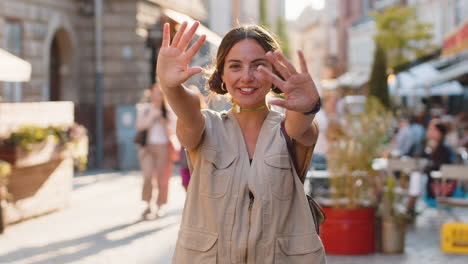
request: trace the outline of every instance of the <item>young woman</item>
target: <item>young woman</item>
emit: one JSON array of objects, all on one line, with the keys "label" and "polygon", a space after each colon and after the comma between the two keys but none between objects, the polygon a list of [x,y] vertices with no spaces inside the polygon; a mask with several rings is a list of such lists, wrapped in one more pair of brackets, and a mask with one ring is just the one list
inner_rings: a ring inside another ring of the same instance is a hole
[{"label": "young woman", "polygon": [[[138,106],[138,113],[136,123],[136,129],[140,131],[145,129],[148,130],[146,145],[140,149],[139,156],[140,164],[144,178],[142,190],[142,199],[148,204],[142,215],[143,217],[156,216],[161,216],[163,213],[163,206],[167,203],[168,195],[169,179],[172,173],[173,163],[170,157],[171,146],[170,145],[171,134],[175,134],[171,128],[171,122],[175,121],[170,119],[170,113],[166,107],[164,101],[159,84],[155,84],[152,88],[151,93],[151,103]],[[157,190],[157,198],[152,194]]]},{"label": "young woman", "polygon": [[[202,71],[201,67],[188,67],[189,63],[207,37],[202,36],[188,49],[199,23],[195,22],[187,32],[187,23],[183,23],[171,42],[168,23],[164,25],[163,41],[158,58],[157,72],[164,95],[178,117],[177,134],[182,144],[188,151],[193,168],[185,205],[183,217],[173,261],[179,263],[325,263],[325,255],[321,241],[316,231],[301,182],[295,171],[289,155],[286,142],[281,130],[281,122],[284,121],[285,131],[294,141],[294,150],[297,156],[297,164],[305,164],[307,154],[316,142],[318,130],[313,122],[314,116],[320,107],[320,99],[313,81],[307,69],[303,54],[298,52],[302,68],[299,72],[280,52],[278,43],[268,32],[258,26],[241,26],[233,29],[224,36],[217,53],[214,71],[208,81],[210,90],[219,94],[229,94],[234,107],[226,113],[220,113],[209,110],[200,110],[200,102],[197,95],[182,85],[189,77]],[[285,116],[269,109],[264,97],[272,90],[277,92],[284,91],[285,99],[274,99],[268,103],[286,108]]]}]

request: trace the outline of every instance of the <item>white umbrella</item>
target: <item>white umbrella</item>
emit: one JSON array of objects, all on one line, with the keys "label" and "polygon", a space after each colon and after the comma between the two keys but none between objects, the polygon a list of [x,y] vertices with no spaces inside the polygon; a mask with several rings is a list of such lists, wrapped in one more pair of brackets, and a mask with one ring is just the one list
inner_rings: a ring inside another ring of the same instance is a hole
[{"label": "white umbrella", "polygon": [[11,82],[26,82],[30,80],[31,72],[31,64],[28,62],[0,48],[0,81]]}]

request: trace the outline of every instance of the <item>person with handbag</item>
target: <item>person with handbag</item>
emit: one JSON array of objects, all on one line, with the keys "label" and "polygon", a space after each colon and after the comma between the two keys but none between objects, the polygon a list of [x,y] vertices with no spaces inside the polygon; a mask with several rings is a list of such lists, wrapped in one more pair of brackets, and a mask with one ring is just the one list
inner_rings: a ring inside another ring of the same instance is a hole
[{"label": "person with handbag", "polygon": [[[287,263],[291,264],[306,263],[325,263],[325,252],[314,222],[314,215],[311,210],[298,172],[303,171],[303,166],[308,166],[312,150],[317,140],[318,128],[313,120],[321,105],[319,95],[306,65],[304,55],[299,51],[300,69],[296,69],[281,52],[278,43],[267,30],[255,25],[238,26],[232,29],[223,37],[215,59],[213,70],[208,80],[209,89],[215,93],[229,95],[234,106],[229,111],[221,113],[206,109],[201,110],[198,96],[183,85],[190,77],[203,71],[200,67],[190,67],[189,63],[205,41],[206,36],[202,35],[189,47],[199,23],[195,22],[189,29],[185,21],[171,40],[168,23],[164,24],[162,45],[158,56],[157,73],[164,96],[178,117],[177,134],[181,143],[188,151],[191,167],[191,176],[180,229],[172,263]],[[270,92],[282,93],[284,98],[277,98],[267,102],[286,109],[285,115],[269,109],[265,96]],[[295,163],[288,151],[285,133],[291,138]],[[284,133],[280,127],[284,122]]]},{"label": "person with handbag", "polygon": [[[172,152],[177,150],[180,146],[175,135],[173,125],[175,121],[174,117],[171,118],[171,113],[165,103],[160,89],[159,84],[154,84],[151,90],[151,103],[141,104],[137,108],[137,118],[136,122],[137,136],[141,137],[134,140],[140,145],[139,156],[140,165],[143,175],[142,200],[145,201],[147,206],[142,214],[143,217],[160,216],[164,215],[164,206],[167,202],[168,198],[169,181],[173,168]],[[139,133],[142,131],[146,131],[145,133]],[[157,192],[156,197],[153,193]],[[143,134],[143,136],[138,135]]]}]

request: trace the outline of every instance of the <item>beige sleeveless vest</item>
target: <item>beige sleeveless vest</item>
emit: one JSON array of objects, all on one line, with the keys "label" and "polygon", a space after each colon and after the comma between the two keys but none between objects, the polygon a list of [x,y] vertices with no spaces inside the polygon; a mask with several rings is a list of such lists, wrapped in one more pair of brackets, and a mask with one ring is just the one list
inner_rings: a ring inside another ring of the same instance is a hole
[{"label": "beige sleeveless vest", "polygon": [[[305,263],[310,264],[326,262],[322,242],[316,233],[312,217],[309,210],[302,184],[292,168],[285,140],[280,132],[280,122],[285,118],[279,113],[270,111],[262,126],[251,165],[241,130],[236,119],[231,112],[221,114],[210,110],[202,110],[206,123],[204,135],[200,146],[191,153],[193,168],[173,262],[177,264],[245,263],[252,264],[269,264],[277,263],[294,264]],[[250,198],[249,192],[253,194],[254,199]]]}]

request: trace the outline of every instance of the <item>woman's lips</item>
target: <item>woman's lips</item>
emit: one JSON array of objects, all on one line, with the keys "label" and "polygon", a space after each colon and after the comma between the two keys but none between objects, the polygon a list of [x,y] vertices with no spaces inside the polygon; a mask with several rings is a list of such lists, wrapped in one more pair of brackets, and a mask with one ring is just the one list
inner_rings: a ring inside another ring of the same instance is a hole
[{"label": "woman's lips", "polygon": [[240,93],[243,95],[250,95],[254,93],[256,89],[257,88],[253,88],[249,87],[247,88],[239,88]]}]

